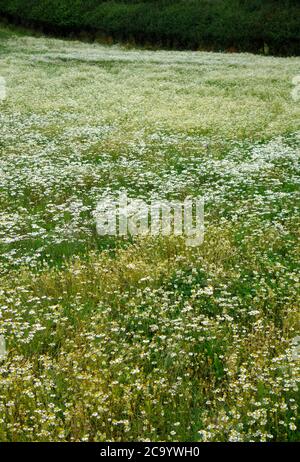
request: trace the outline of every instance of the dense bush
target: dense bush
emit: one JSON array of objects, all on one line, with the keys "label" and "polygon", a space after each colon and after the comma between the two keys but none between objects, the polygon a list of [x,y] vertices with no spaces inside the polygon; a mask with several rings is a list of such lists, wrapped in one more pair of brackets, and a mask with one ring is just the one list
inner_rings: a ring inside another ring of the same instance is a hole
[{"label": "dense bush", "polygon": [[200,48],[229,49],[240,51],[258,51],[264,48],[275,54],[299,54],[300,44],[300,11],[299,0],[147,0],[141,1],[137,0],[117,1],[84,0],[0,0],[0,13],[10,19],[30,26],[39,27],[48,32],[63,34],[74,34],[87,33],[92,38],[99,36],[109,36],[113,39],[135,41],[142,44],[151,44],[171,47],[196,49]]}]

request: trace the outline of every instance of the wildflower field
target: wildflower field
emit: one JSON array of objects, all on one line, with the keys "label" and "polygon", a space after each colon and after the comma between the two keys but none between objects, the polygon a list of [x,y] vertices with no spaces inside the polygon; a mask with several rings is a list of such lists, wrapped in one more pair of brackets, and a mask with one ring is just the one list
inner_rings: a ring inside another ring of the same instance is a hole
[{"label": "wildflower field", "polygon": [[[300,73],[300,58],[278,58],[239,54],[139,50],[28,36],[1,26],[0,31],[0,76],[6,80],[6,97],[0,104],[0,334],[6,343],[6,354],[0,358],[0,441],[299,441],[299,357],[299,194],[300,102],[292,97],[294,77]],[[146,200],[154,194],[161,198],[182,200],[189,195],[205,197],[205,243],[189,248],[182,237],[167,236],[124,238],[97,235],[93,213],[99,199],[124,190],[132,197]]]}]

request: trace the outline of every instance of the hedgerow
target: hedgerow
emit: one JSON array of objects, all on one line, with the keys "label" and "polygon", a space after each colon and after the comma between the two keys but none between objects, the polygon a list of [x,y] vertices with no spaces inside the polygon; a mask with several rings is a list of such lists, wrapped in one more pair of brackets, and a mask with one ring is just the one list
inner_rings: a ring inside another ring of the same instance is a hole
[{"label": "hedgerow", "polygon": [[249,0],[143,0],[104,1],[94,0],[26,0],[0,0],[0,15],[7,17],[15,22],[42,29],[47,32],[63,35],[85,35],[93,39],[105,36],[117,41],[132,41],[144,45],[152,45],[172,48],[205,49],[259,52],[263,50],[275,54],[298,54],[300,47],[300,9],[298,0]]}]

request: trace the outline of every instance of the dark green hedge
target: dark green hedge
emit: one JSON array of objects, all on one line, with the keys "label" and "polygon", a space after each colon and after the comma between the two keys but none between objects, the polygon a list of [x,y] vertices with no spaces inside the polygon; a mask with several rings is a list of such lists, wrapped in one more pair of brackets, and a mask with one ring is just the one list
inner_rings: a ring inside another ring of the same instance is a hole
[{"label": "dark green hedge", "polygon": [[300,44],[300,0],[146,0],[142,1],[134,0],[112,1],[82,0],[0,0],[0,14],[11,20],[28,26],[41,28],[45,31],[61,35],[86,35],[92,38],[103,36],[108,36],[115,40],[128,40],[143,44],[190,49],[207,48],[221,50],[226,49],[257,52],[264,48],[275,54],[299,54]]}]

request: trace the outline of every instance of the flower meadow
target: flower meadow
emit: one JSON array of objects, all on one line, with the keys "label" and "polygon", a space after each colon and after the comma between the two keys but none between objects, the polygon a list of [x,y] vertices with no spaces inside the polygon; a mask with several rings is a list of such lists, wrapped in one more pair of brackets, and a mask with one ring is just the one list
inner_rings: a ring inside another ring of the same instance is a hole
[{"label": "flower meadow", "polygon": [[[0,335],[6,350],[0,358],[0,441],[174,441],[299,441],[299,366],[299,198],[300,105],[292,96],[294,77],[300,73],[300,59],[185,51],[150,51],[29,36],[0,26],[0,75],[6,82],[6,98],[0,102]],[[93,215],[99,201],[126,191],[130,197],[146,201],[153,196],[163,200],[183,200],[188,196],[205,198],[205,238],[202,246],[188,247],[181,236],[98,236]]]}]

